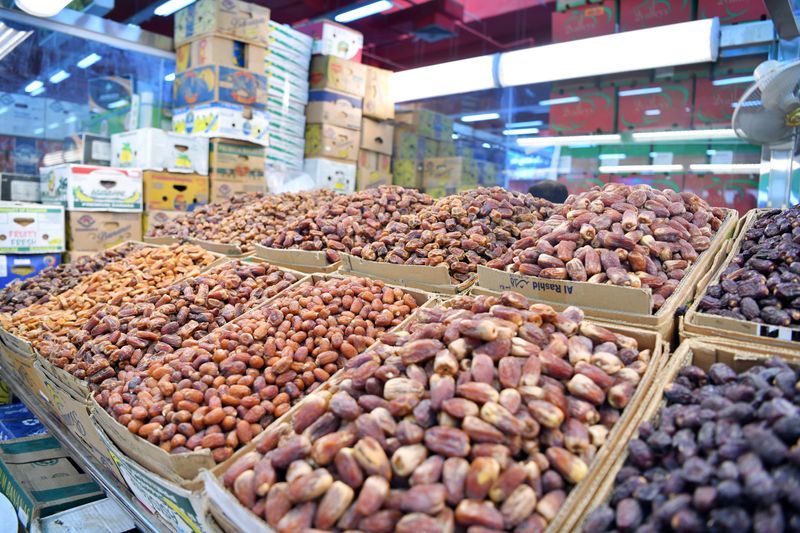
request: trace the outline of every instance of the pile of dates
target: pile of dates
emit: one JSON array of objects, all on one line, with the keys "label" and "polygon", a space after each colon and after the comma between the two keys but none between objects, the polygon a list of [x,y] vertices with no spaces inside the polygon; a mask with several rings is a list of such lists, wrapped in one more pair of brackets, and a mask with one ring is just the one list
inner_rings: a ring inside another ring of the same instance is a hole
[{"label": "pile of dates", "polygon": [[534,223],[547,217],[552,207],[551,203],[524,193],[510,192],[499,187],[474,189],[437,200],[430,206],[388,224],[382,234],[372,242],[350,252],[364,259],[399,264],[428,266],[447,265],[453,282],[459,283],[467,280],[475,274],[477,267],[505,254],[513,243],[528,229],[534,227]]},{"label": "pile of dates", "polygon": [[746,232],[739,252],[720,276],[718,284],[710,287],[697,308],[702,312],[736,319],[781,326],[800,326],[800,205],[786,210],[772,210],[760,216]]},{"label": "pile of dates", "polygon": [[128,243],[123,245],[87,256],[82,256],[73,261],[46,268],[34,276],[12,282],[0,291],[0,313],[13,313],[23,308],[36,304],[42,304],[47,302],[54,296],[72,288],[79,283],[87,276],[101,269],[109,263],[122,259],[129,253],[142,247],[140,243]]},{"label": "pile of dates", "polygon": [[360,250],[374,242],[387,225],[399,220],[402,216],[416,213],[421,209],[434,203],[432,197],[413,189],[407,189],[397,186],[381,186],[346,195],[338,195],[332,201],[323,202],[313,211],[289,224],[261,242],[264,246],[276,248],[294,248],[305,250],[325,251],[329,262],[339,262],[341,252],[358,254]]},{"label": "pile of dates", "polygon": [[178,349],[159,353],[147,360],[147,368],[119,372],[119,381],[95,394],[96,401],[132,432],[173,454],[208,448],[216,462],[224,461],[239,447],[245,444],[305,395],[313,391],[346,363],[375,342],[380,334],[398,325],[418,306],[412,295],[378,281],[352,277],[303,283],[288,290],[268,304],[217,329],[207,337]]},{"label": "pile of dates", "polygon": [[274,194],[259,194],[253,193],[236,195],[232,199],[197,207],[194,211],[179,216],[173,220],[154,225],[148,232],[148,237],[158,237],[191,238],[237,246],[244,252],[253,251],[253,245],[273,235],[295,219],[303,217],[308,213],[333,200],[337,195],[333,191],[322,189],[307,192]]},{"label": "pile of dates", "polygon": [[186,276],[196,274],[216,260],[216,256],[195,245],[173,245],[169,247],[143,247],[127,254],[122,260],[110,263],[87,277],[73,288],[55,296],[45,303],[34,305],[21,309],[2,321],[6,330],[29,341],[45,358],[52,359],[64,356],[68,358],[74,356],[74,347],[69,343],[70,330],[81,328],[97,310],[106,304],[117,305],[130,301],[141,295],[172,284]]},{"label": "pile of dates", "polygon": [[137,366],[148,356],[174,351],[205,336],[248,311],[256,305],[286,289],[299,279],[296,275],[263,263],[249,263],[236,260],[228,262],[201,274],[189,277],[171,286],[142,295],[127,303],[105,306],[92,316],[82,327],[71,332],[70,339],[77,353],[72,358],[65,355],[50,360],[56,365],[91,384],[100,384],[107,379],[115,378],[119,370]]},{"label": "pile of dates", "polygon": [[723,363],[715,363],[706,371],[696,366],[686,366],[664,392],[666,403],[653,422],[646,422],[639,428],[639,437],[629,443],[627,460],[619,472],[608,503],[594,510],[583,524],[586,533],[616,530],[622,533],[669,531],[769,532],[798,531],[800,524],[800,374],[783,360],[774,358],[739,374]]},{"label": "pile of dates", "polygon": [[690,192],[677,193],[669,188],[661,191],[646,185],[628,185],[615,183],[580,194],[571,196],[544,221],[522,231],[511,251],[490,262],[487,266],[549,279],[611,284],[619,286],[652,289],[654,310],[659,309],[674,291],[700,253],[709,248],[712,238],[726,216],[722,210],[710,207],[704,200]]},{"label": "pile of dates", "polygon": [[221,482],[248,508],[278,532],[317,530],[416,533],[435,531],[544,531],[559,513],[572,487],[587,476],[590,464],[631,399],[650,360],[650,350],[640,350],[635,340],[584,321],[582,312],[574,307],[557,314],[550,306],[532,304],[517,293],[505,293],[499,297],[461,297],[452,301],[453,307],[421,308],[407,331],[386,334],[373,349],[351,359],[335,384],[304,399],[286,421],[268,429],[256,440],[252,449],[239,457],[221,474]]}]

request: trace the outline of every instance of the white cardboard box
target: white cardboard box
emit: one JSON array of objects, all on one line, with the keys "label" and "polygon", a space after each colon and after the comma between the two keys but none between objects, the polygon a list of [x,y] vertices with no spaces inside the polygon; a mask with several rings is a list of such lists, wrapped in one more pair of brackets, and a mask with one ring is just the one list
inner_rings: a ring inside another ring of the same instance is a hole
[{"label": "white cardboard box", "polygon": [[323,158],[310,158],[305,160],[304,167],[304,171],[314,179],[318,187],[330,189],[340,193],[351,193],[355,191],[356,175],[356,165],[353,163]]},{"label": "white cardboard box", "polygon": [[363,48],[363,34],[346,26],[330,21],[319,21],[305,26],[299,29],[314,38],[312,54],[331,55],[345,59],[360,62]]},{"label": "white cardboard box", "polygon": [[181,172],[208,175],[208,142],[207,138],[185,135],[154,128],[143,128],[137,130],[111,135],[112,156],[111,161],[112,166],[124,168],[138,168],[144,170],[162,170],[172,172]]},{"label": "white cardboard box", "polygon": [[216,103],[176,109],[173,112],[173,132],[212,138],[226,138],[247,141],[268,147],[268,136],[269,124],[268,115],[263,111],[232,104]]},{"label": "white cardboard box", "polygon": [[65,164],[40,169],[40,178],[42,203],[63,205],[68,210],[138,212],[143,211],[143,176],[141,170],[87,165],[77,165]]},{"label": "white cardboard box", "polygon": [[63,206],[46,205],[18,202],[0,202],[0,253],[57,253],[65,250],[65,227],[64,210]]}]

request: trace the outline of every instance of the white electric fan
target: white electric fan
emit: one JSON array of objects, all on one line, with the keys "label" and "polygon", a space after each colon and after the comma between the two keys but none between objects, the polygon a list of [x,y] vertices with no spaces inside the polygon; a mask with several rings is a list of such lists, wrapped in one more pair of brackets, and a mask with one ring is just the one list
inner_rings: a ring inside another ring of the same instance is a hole
[{"label": "white electric fan", "polygon": [[731,125],[739,137],[753,144],[759,144],[769,147],[771,151],[771,159],[775,159],[778,149],[789,145],[791,151],[787,155],[789,167],[786,174],[786,198],[788,198],[791,185],[792,163],[800,145],[800,136],[797,131],[800,126],[800,60],[782,63],[774,60],[762,62],[754,71],[755,83],[747,89],[736,106]]}]

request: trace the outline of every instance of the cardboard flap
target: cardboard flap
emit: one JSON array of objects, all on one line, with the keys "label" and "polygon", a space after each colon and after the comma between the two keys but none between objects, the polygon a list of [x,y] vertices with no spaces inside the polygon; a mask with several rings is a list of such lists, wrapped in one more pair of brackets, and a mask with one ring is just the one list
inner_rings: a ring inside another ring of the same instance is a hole
[{"label": "cardboard flap", "polygon": [[188,241],[201,247],[209,251],[228,256],[240,256],[244,254],[238,246],[215,242],[191,238]]},{"label": "cardboard flap", "polygon": [[580,298],[581,306],[650,316],[652,313],[652,295],[649,289],[622,287],[612,285],[549,279],[506,272],[478,265],[478,285],[500,292],[509,290],[518,292],[529,297],[540,299],[546,302],[551,301],[568,305]]},{"label": "cardboard flap", "polygon": [[0,327],[0,340],[8,349],[13,351],[17,354],[31,359],[29,360],[32,365],[35,352],[34,348],[32,346],[28,341],[16,336],[4,329]]},{"label": "cardboard flap", "polygon": [[307,268],[317,267],[322,271],[330,270],[331,264],[328,260],[326,253],[322,251],[314,251],[291,249],[282,249],[270,248],[257,244],[255,246],[255,256],[264,259],[268,262],[280,265],[297,266]]},{"label": "cardboard flap", "polygon": [[143,241],[148,244],[159,245],[170,245],[176,243],[182,242],[184,239],[168,236],[151,237],[145,236]]},{"label": "cardboard flap", "polygon": [[374,261],[370,261],[348,254],[342,253],[342,269],[354,273],[366,275],[380,279],[389,280],[399,285],[404,286],[415,284],[448,286],[452,284],[447,266],[443,264],[438,265],[434,267],[417,265],[396,265],[389,263],[381,263]]}]

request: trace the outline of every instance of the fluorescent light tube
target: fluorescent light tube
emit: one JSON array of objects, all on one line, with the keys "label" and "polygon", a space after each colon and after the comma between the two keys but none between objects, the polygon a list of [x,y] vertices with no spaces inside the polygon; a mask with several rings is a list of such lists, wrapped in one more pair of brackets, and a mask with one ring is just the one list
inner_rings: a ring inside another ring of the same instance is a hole
[{"label": "fluorescent light tube", "polygon": [[164,80],[168,82],[171,82],[175,80],[176,76],[175,72],[173,72],[164,76]]},{"label": "fluorescent light tube", "polygon": [[72,123],[77,121],[77,116],[73,116],[75,115],[68,117],[65,121],[66,124]]},{"label": "fluorescent light tube", "polygon": [[44,87],[40,87],[32,92],[31,95],[32,96],[37,96],[45,92],[46,89]]},{"label": "fluorescent light tube", "polygon": [[534,127],[538,127],[543,125],[543,121],[539,120],[533,120],[535,121],[518,122],[514,122],[506,123],[505,127],[509,129],[517,128]]},{"label": "fluorescent light tube", "polygon": [[33,131],[34,135],[38,135],[43,133],[44,132],[44,128],[40,127],[36,129],[35,128],[34,133]]},{"label": "fluorescent light tube", "polygon": [[391,88],[395,102],[404,102],[454,94],[458,94],[484,90],[496,87],[493,71],[494,57],[488,55],[396,72],[392,76]]},{"label": "fluorescent light tube", "polygon": [[632,140],[636,142],[671,141],[697,140],[710,139],[737,139],[734,129],[707,129],[705,130],[685,130],[665,131],[643,132],[635,132],[631,134]]},{"label": "fluorescent light tube", "polygon": [[483,144],[482,142],[482,147],[486,149],[490,149],[491,147],[492,146],[488,143],[484,142]]},{"label": "fluorescent light tube", "polygon": [[22,11],[38,17],[52,17],[56,15],[66,7],[72,0],[16,0],[15,3]]},{"label": "fluorescent light tube", "polygon": [[341,23],[347,23],[374,15],[392,8],[394,4],[388,0],[377,0],[344,12],[334,16],[334,21]]},{"label": "fluorescent light tube", "polygon": [[88,68],[102,59],[102,57],[96,53],[92,53],[82,59],[76,64],[79,68],[84,69]]},{"label": "fluorescent light tube", "polygon": [[604,173],[658,173],[679,172],[684,170],[684,166],[679,164],[665,164],[663,165],[649,165],[601,166],[599,168],[599,172]]},{"label": "fluorescent light tube", "polygon": [[459,139],[459,135],[455,133],[452,133],[451,135],[451,139],[455,140]]},{"label": "fluorescent light tube", "polygon": [[532,127],[528,128],[506,129],[502,132],[505,136],[527,135],[536,134],[540,132],[539,128]]},{"label": "fluorescent light tube", "polygon": [[462,116],[461,119],[464,122],[472,122],[485,121],[499,119],[500,115],[497,113],[485,113],[481,114],[477,114]]},{"label": "fluorescent light tube", "polygon": [[28,37],[34,32],[30,31],[19,31],[11,28],[0,22],[0,49],[0,61],[11,52]]},{"label": "fluorescent light tube", "polygon": [[580,97],[576,96],[571,96],[569,97],[565,97],[552,99],[548,99],[540,101],[538,105],[546,106],[559,105],[564,104],[575,103],[580,102]]},{"label": "fluorescent light tube", "polygon": [[649,109],[644,111],[644,115],[647,116],[658,116],[662,113],[660,109]]},{"label": "fluorescent light tube", "polygon": [[759,174],[761,170],[761,165],[758,163],[754,164],[690,164],[689,167],[691,171],[701,173],[705,172],[719,174]]},{"label": "fluorescent light tube", "polygon": [[724,79],[719,79],[712,81],[712,86],[723,86],[735,84],[751,83],[755,80],[754,76],[745,76],[735,77]]},{"label": "fluorescent light tube", "polygon": [[71,76],[69,73],[64,70],[60,70],[52,75],[49,79],[50,83],[57,84],[67,79]]},{"label": "fluorescent light tube", "polygon": [[5,107],[0,108],[0,114],[3,114],[8,111],[9,108],[7,106],[3,106]]},{"label": "fluorescent light tube", "polygon": [[712,18],[613,34],[503,53],[499,62],[499,78],[501,86],[515,86],[593,76],[715,61],[718,55],[719,43],[719,18]]},{"label": "fluorescent light tube", "polygon": [[123,107],[129,104],[129,103],[126,99],[121,99],[108,104],[108,108],[110,109],[114,109],[118,108]]},{"label": "fluorescent light tube", "polygon": [[618,134],[608,134],[604,135],[591,135],[569,136],[541,137],[533,137],[519,138],[516,144],[526,147],[568,146],[584,144],[588,146],[606,144],[615,144],[621,142],[622,137]]},{"label": "fluorescent light tube", "polygon": [[627,157],[626,154],[622,153],[606,153],[604,154],[600,154],[598,157],[599,160],[607,160],[611,159],[616,160],[624,159]]},{"label": "fluorescent light tube", "polygon": [[168,16],[183,8],[189,6],[197,0],[169,0],[160,5],[154,10],[154,14],[160,16]]},{"label": "fluorescent light tube", "polygon": [[43,82],[39,80],[35,80],[31,82],[23,89],[27,93],[31,93],[37,90],[38,89],[43,87]]},{"label": "fluorescent light tube", "polygon": [[62,124],[58,123],[53,123],[49,125],[48,124],[48,129],[55,129],[57,128]]},{"label": "fluorescent light tube", "polygon": [[617,94],[621,97],[633,96],[653,94],[659,94],[664,90],[660,87],[652,87],[650,88],[646,88],[634,89],[621,91]]}]

